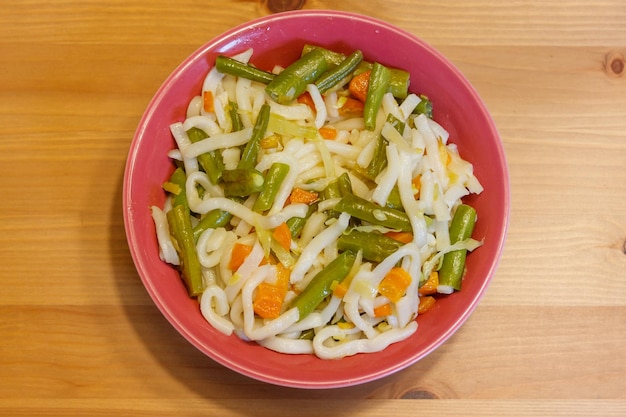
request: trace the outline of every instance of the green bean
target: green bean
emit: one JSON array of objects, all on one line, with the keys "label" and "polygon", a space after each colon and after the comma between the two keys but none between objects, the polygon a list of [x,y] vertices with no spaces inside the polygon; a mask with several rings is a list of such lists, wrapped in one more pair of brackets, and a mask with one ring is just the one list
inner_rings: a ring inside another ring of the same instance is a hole
[{"label": "green bean", "polygon": [[289,219],[286,223],[290,231],[292,238],[296,238],[301,232],[306,222],[309,218],[317,209],[317,203],[310,205],[308,209],[305,217],[293,217]]},{"label": "green bean", "polygon": [[387,198],[386,207],[394,209],[403,210],[403,205],[401,199],[398,185],[397,184],[392,188],[391,192]]},{"label": "green bean", "polygon": [[240,169],[253,169],[256,165],[260,146],[260,142],[263,138],[266,132],[270,114],[270,108],[269,104],[263,104],[260,110],[250,139],[247,143],[245,147],[240,160],[237,166]]},{"label": "green bean", "polygon": [[[405,70],[391,67],[389,68],[391,75],[388,91],[396,98],[403,99],[407,97],[410,83],[410,74]],[[314,49],[319,49],[323,51],[329,68],[340,65],[345,59],[345,55],[337,52],[313,45],[304,45],[302,53],[303,55]],[[367,71],[372,69],[374,63],[362,60],[354,71],[354,75]]]},{"label": "green bean", "polygon": [[356,255],[350,251],[346,251],[342,253],[317,274],[314,277],[305,289],[292,301],[291,305],[298,308],[299,312],[299,320],[301,320],[311,313],[326,297],[332,293],[331,285],[334,281],[341,282],[349,273],[356,259]]},{"label": "green bean", "polygon": [[[400,99],[404,99],[408,94],[408,90],[410,82],[410,75],[407,71],[397,68],[389,68],[391,77],[388,91],[391,92],[394,97]],[[373,68],[373,63],[364,61],[363,60],[353,73],[356,75],[365,72]]]},{"label": "green bean", "polygon": [[348,194],[341,199],[337,204],[334,209],[340,212],[346,212],[352,216],[371,224],[382,226],[397,230],[408,232],[412,232],[412,227],[408,215],[402,211],[381,206],[352,194]]},{"label": "green bean", "polygon": [[339,183],[337,179],[332,180],[334,181],[329,182],[322,192],[322,196],[324,200],[327,200],[335,198],[339,198],[342,196],[340,186],[339,188]]},{"label": "green bean", "polygon": [[[461,289],[463,276],[465,271],[465,263],[468,250],[462,249],[450,252],[444,255],[441,267],[439,271],[439,285],[446,286],[453,288],[457,291]],[[470,238],[476,222],[477,214],[474,208],[466,204],[462,204],[458,206],[452,219],[449,231],[450,237],[450,243],[453,244]]]},{"label": "green bean", "polygon": [[314,49],[287,67],[270,82],[265,89],[269,96],[275,101],[281,104],[288,104],[304,92],[308,84],[313,82],[323,73],[327,70],[328,66],[324,56],[324,52],[318,49]]},{"label": "green bean", "polygon": [[381,262],[387,257],[399,249],[403,244],[402,242],[389,238],[378,232],[366,232],[352,229],[348,234],[344,234],[340,236],[337,242],[337,246],[340,251],[349,250],[356,253],[361,250],[364,259],[374,262]]},{"label": "green bean", "polygon": [[[375,147],[372,159],[365,171],[368,178],[374,180],[384,169],[387,165],[386,149],[388,144],[387,140],[379,133],[376,138],[377,143]],[[391,114],[390,113],[385,121],[389,123],[402,135],[406,124]]]},{"label": "green bean", "polygon": [[[342,192],[340,184],[339,177],[330,182],[325,188],[322,192],[322,197],[324,200],[337,199],[342,197]],[[331,217],[338,218],[341,213],[338,211],[332,209],[327,211],[327,214]]]},{"label": "green bean", "polygon": [[389,87],[391,74],[388,68],[379,63],[375,62],[371,71],[364,109],[364,115],[363,113],[365,128],[368,130],[375,130],[377,115],[384,95],[387,91]]},{"label": "green bean", "polygon": [[[221,178],[222,172],[224,169],[224,165],[222,156],[219,150],[214,150],[202,154],[197,157],[198,162],[209,178],[212,184],[217,184]],[[208,135],[202,130],[192,126],[186,133],[192,143],[208,138]]]},{"label": "green bean", "polygon": [[395,98],[402,99],[406,98],[408,94],[408,90],[410,82],[410,75],[407,71],[395,68],[390,68],[391,75],[390,79],[389,90]]},{"label": "green bean", "polygon": [[263,188],[253,206],[253,210],[257,212],[263,212],[270,209],[274,202],[276,196],[282,183],[285,179],[290,169],[289,165],[282,163],[276,162],[271,165],[265,178]]},{"label": "green bean", "polygon": [[386,150],[388,143],[386,139],[379,133],[374,140],[376,141],[372,158],[365,170],[365,174],[369,179],[373,180],[384,170],[387,165],[387,161]]},{"label": "green bean", "polygon": [[224,183],[224,195],[227,197],[247,197],[254,193],[259,192],[263,189],[264,179],[263,174],[254,169],[243,169],[238,168],[231,170],[224,170],[222,176]]},{"label": "green bean", "polygon": [[204,288],[201,266],[197,257],[195,243],[190,218],[189,208],[181,204],[173,206],[171,210],[167,212],[167,218],[171,234],[176,244],[175,246],[180,258],[180,269],[183,280],[190,296],[194,297],[200,295]]},{"label": "green bean", "polygon": [[231,213],[219,209],[215,209],[208,212],[198,223],[193,229],[193,234],[195,242],[205,230],[209,229],[213,229],[226,226],[229,223],[233,216]]},{"label": "green bean", "polygon": [[270,83],[276,76],[275,74],[259,69],[253,66],[223,55],[219,55],[216,59],[215,64],[217,70],[224,74],[228,74],[252,80],[265,84]]},{"label": "green bean", "polygon": [[343,80],[351,74],[359,63],[363,60],[363,53],[358,49],[345,59],[344,59],[340,65],[325,72],[317,79],[315,83],[320,93],[323,94]]},{"label": "green bean", "polygon": [[341,64],[346,58],[344,54],[328,49],[316,45],[306,44],[302,50],[301,56],[303,56],[311,51],[316,49],[322,51],[326,60],[328,67],[331,68],[335,67]]},{"label": "green bean", "polygon": [[172,203],[173,206],[179,205],[183,205],[188,208],[188,203],[186,195],[186,174],[183,168],[179,167],[171,174],[168,182],[175,185],[180,190],[177,194],[173,192]]},{"label": "green bean", "polygon": [[337,179],[337,184],[339,188],[339,191],[341,195],[342,196],[353,193],[352,185],[351,180],[347,172],[343,172]]},{"label": "green bean", "polygon": [[421,100],[413,111],[412,113],[415,114],[423,114],[427,116],[428,118],[432,118],[433,105],[432,103],[427,96],[423,95],[420,95]]},{"label": "green bean", "polygon": [[239,131],[243,129],[243,125],[240,116],[238,112],[238,106],[236,102],[230,101],[229,102],[228,109],[229,115],[231,119],[232,131],[234,132]]}]

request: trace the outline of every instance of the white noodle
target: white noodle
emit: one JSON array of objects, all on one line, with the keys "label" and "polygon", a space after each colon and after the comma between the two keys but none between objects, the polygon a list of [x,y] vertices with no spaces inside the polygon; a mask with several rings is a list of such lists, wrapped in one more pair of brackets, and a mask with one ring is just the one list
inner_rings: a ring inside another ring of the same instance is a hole
[{"label": "white noodle", "polygon": [[244,324],[244,331],[247,337],[251,340],[262,340],[268,337],[275,336],[282,332],[299,319],[299,311],[295,307],[282,314],[278,318],[261,323],[261,320],[256,318],[253,308],[253,292],[260,283],[269,278],[270,274],[275,274],[275,267],[271,265],[265,265],[255,269],[250,277],[243,286],[241,296],[243,308]]},{"label": "white noodle", "polygon": [[153,220],[155,224],[156,231],[160,252],[160,258],[164,261],[173,265],[180,265],[180,260],[171,240],[166,214],[159,208],[155,206],[151,206],[151,212]]},{"label": "white noodle", "polygon": [[353,355],[359,353],[367,353],[376,352],[384,349],[389,345],[406,339],[416,331],[418,326],[416,321],[412,321],[405,328],[395,328],[379,334],[372,339],[361,339],[351,340],[332,346],[326,346],[325,343],[328,339],[334,338],[339,339],[344,338],[350,334],[351,330],[345,330],[336,325],[327,326],[317,333],[313,341],[314,350],[316,355],[323,359],[337,359]]},{"label": "white noodle", "polygon": [[216,135],[222,133],[222,131],[218,124],[216,123],[215,118],[207,115],[195,115],[197,116],[188,117],[183,123],[183,129],[186,131],[193,127],[203,130],[207,135],[211,136]]},{"label": "white noodle", "polygon": [[346,213],[342,213],[337,221],[320,233],[304,248],[292,270],[290,279],[292,284],[298,283],[303,278],[305,273],[311,266],[317,255],[327,246],[334,241],[344,232],[348,225],[350,215]]},{"label": "white noodle", "polygon": [[211,268],[218,265],[224,252],[225,248],[231,246],[229,245],[237,239],[236,234],[223,228],[213,229],[209,228],[202,233],[198,239],[196,246],[199,260],[202,266],[207,268]]},{"label": "white noodle", "polygon": [[251,128],[246,128],[236,132],[217,134],[206,139],[191,144],[180,150],[185,158],[194,158],[204,153],[220,149],[229,148],[242,145],[249,141],[252,130]]},{"label": "white noodle", "polygon": [[234,324],[223,316],[228,314],[230,307],[229,303],[223,290],[215,284],[206,288],[200,299],[200,309],[203,316],[212,326],[225,335],[231,335],[234,329]]},{"label": "white noodle", "polygon": [[401,170],[400,159],[396,145],[392,143],[386,147],[386,154],[388,162],[385,169],[376,180],[377,184],[378,184],[372,195],[372,201],[373,201],[382,206],[386,206],[388,198],[393,188],[396,184]]},{"label": "white noodle", "polygon": [[325,123],[327,119],[327,114],[326,105],[316,85],[314,84],[307,84],[306,90],[309,94],[314,104],[316,114],[314,124],[317,129],[321,128]]}]

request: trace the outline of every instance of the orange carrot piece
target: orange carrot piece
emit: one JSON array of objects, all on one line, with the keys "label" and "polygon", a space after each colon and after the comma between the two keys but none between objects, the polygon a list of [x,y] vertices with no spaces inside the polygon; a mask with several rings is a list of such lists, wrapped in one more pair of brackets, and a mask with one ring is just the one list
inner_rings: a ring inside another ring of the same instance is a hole
[{"label": "orange carrot piece", "polygon": [[347,292],[348,291],[348,287],[346,285],[342,283],[338,283],[333,289],[333,295],[338,298],[343,298]]},{"label": "orange carrot piece", "polygon": [[413,241],[413,234],[409,232],[403,232],[401,231],[397,232],[391,231],[393,232],[389,232],[385,233],[385,236],[405,244]]},{"label": "orange carrot piece", "polygon": [[297,102],[302,104],[306,104],[308,106],[315,112],[315,106],[314,102],[312,98],[308,92],[306,92],[297,97]]},{"label": "orange carrot piece", "polygon": [[339,114],[343,116],[359,116],[363,114],[364,106],[363,102],[353,98],[349,97],[345,97],[345,101],[343,105],[338,109]]},{"label": "orange carrot piece", "polygon": [[379,285],[379,291],[381,295],[385,296],[393,302],[397,302],[405,293],[412,280],[411,276],[407,271],[400,267],[394,267],[388,272]]},{"label": "orange carrot piece", "polygon": [[275,265],[277,269],[276,280],[274,284],[264,282],[257,286],[253,302],[253,308],[255,313],[259,316],[266,319],[272,319],[276,318],[280,315],[285,297],[288,289],[290,274],[290,270],[279,263]]},{"label": "orange carrot piece", "polygon": [[272,233],[272,237],[287,251],[289,251],[291,246],[291,233],[289,228],[287,224],[284,222],[274,229]]},{"label": "orange carrot piece", "polygon": [[371,71],[366,71],[353,77],[350,82],[348,88],[351,95],[364,103],[366,100],[367,92],[369,87],[369,83]]},{"label": "orange carrot piece", "polygon": [[418,314],[422,314],[426,312],[432,308],[436,302],[436,299],[432,296],[421,296],[420,299],[418,307]]},{"label": "orange carrot piece", "polygon": [[321,136],[325,139],[334,140],[337,136],[337,131],[335,128],[329,127],[321,127],[319,130]]},{"label": "orange carrot piece", "polygon": [[432,271],[427,281],[419,288],[418,293],[421,295],[431,295],[437,293],[437,288],[439,284],[439,279],[437,271]]},{"label": "orange carrot piece", "polygon": [[289,199],[289,204],[305,204],[310,205],[317,201],[319,197],[318,192],[310,191],[298,188],[294,188],[291,193]]},{"label": "orange carrot piece", "polygon": [[277,318],[280,314],[284,296],[284,292],[278,286],[263,282],[257,286],[253,303],[254,312],[259,316],[266,319],[272,319]]},{"label": "orange carrot piece", "polygon": [[203,94],[203,107],[205,112],[210,112],[210,113],[214,112],[214,100],[213,95],[211,91],[204,91]]},{"label": "orange carrot piece", "polygon": [[248,245],[237,242],[234,246],[232,251],[231,256],[228,267],[231,271],[235,271],[242,265],[246,258],[251,252],[253,248],[251,245]]},{"label": "orange carrot piece", "polygon": [[387,316],[392,314],[392,310],[391,305],[389,302],[378,307],[374,308],[374,316],[378,318],[378,317],[382,317]]}]

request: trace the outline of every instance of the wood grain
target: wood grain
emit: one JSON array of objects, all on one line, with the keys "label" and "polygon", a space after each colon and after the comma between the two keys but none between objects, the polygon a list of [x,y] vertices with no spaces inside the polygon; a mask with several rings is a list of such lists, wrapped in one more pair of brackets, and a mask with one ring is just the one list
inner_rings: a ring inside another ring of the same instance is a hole
[{"label": "wood grain", "polygon": [[481,304],[461,330],[432,355],[403,371],[373,383],[337,390],[306,391],[272,386],[245,378],[211,361],[186,342],[158,312],[139,280],[126,245],[122,218],[121,187],[128,146],[144,109],[162,81],[190,53],[225,30],[267,13],[257,0],[113,1],[24,1],[10,3],[0,0],[0,173],[3,197],[0,201],[0,341],[0,415],[74,416],[89,415],[163,416],[168,415],[288,415],[296,408],[301,416],[325,415],[573,416],[626,415],[626,87],[626,3],[618,0],[589,3],[581,0],[500,2],[487,0],[453,1],[306,1],[304,7],[353,11],[386,20],[429,42],[459,67],[486,103],[502,137],[509,166],[512,202],[509,235],[499,269]]}]

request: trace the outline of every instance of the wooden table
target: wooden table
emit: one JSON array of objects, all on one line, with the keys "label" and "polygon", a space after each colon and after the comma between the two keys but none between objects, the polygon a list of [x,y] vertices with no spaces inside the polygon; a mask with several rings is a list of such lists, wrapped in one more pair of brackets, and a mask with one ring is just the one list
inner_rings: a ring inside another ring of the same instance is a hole
[{"label": "wooden table", "polygon": [[0,2],[0,173],[2,196],[0,200],[0,415],[106,415],[147,416],[176,415],[341,416],[428,415],[467,416],[626,415],[626,2],[618,0],[517,1],[308,0],[303,8],[331,8],[357,12],[389,21],[430,43],[454,62],[477,89],[491,111],[502,136],[510,168],[512,211],[507,245],[497,273],[483,301],[461,330],[439,349],[412,367],[382,380],[346,389],[311,391],[272,386],[243,377],[213,362],[187,343],[160,314],[140,282],[126,244],[122,217],[121,190],[126,153],[141,114],[163,79],[191,52],[226,29],[269,12],[254,0],[220,1],[59,0]]}]

